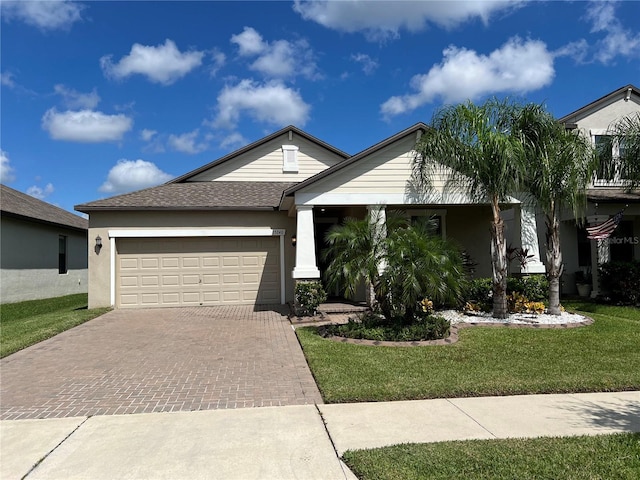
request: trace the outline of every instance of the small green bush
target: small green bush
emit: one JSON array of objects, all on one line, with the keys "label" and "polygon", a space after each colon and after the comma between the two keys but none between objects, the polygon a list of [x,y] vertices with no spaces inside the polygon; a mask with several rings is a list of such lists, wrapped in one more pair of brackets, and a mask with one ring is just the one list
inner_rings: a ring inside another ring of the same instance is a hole
[{"label": "small green bush", "polygon": [[327,295],[322,285],[319,281],[310,281],[308,282],[301,282],[297,283],[295,288],[296,310],[297,315],[304,316],[317,314],[317,309],[320,304],[326,301]]},{"label": "small green bush", "polygon": [[547,299],[549,290],[549,282],[545,275],[541,274],[516,278],[510,277],[507,281],[507,293],[511,293],[516,292],[521,294],[531,301],[539,302]]},{"label": "small green bush", "polygon": [[617,304],[630,305],[640,305],[640,261],[634,260],[630,262],[611,262],[601,265],[599,269],[600,280],[602,288],[605,293],[605,299]]},{"label": "small green bush", "polygon": [[[507,296],[516,293],[532,302],[540,302],[546,300],[548,295],[549,284],[547,278],[543,275],[532,275],[520,278],[510,277],[507,280]],[[465,291],[465,302],[476,307],[477,310],[489,312],[492,308],[492,282],[491,278],[477,278],[469,281]]]},{"label": "small green bush", "polygon": [[366,313],[354,318],[350,318],[347,324],[326,326],[321,328],[320,332],[324,337],[334,335],[349,338],[379,341],[420,341],[446,338],[450,331],[450,322],[443,317],[430,315],[416,319],[413,323],[407,324],[404,318],[400,318],[390,321],[379,315],[372,313]]}]

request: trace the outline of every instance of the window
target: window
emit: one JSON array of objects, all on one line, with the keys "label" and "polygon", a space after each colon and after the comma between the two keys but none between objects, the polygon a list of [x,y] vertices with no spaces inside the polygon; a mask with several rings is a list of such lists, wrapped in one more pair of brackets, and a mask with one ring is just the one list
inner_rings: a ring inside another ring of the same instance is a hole
[{"label": "window", "polygon": [[442,209],[437,210],[409,210],[410,219],[412,226],[420,223],[424,223],[433,228],[434,234],[443,238],[446,238],[446,225],[445,221],[446,215],[446,210]]},{"label": "window", "polygon": [[298,173],[298,159],[297,157],[298,147],[294,145],[282,145],[283,157],[283,173]]},{"label": "window", "polygon": [[67,274],[67,237],[60,235],[59,238],[59,247],[58,262],[58,266],[59,274]]}]

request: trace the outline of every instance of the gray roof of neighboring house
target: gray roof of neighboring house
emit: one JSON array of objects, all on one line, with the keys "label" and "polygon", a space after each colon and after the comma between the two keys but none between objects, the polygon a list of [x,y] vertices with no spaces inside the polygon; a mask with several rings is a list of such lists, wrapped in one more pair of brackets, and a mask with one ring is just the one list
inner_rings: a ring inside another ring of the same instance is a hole
[{"label": "gray roof of neighboring house", "polygon": [[640,89],[632,84],[628,84],[584,106],[579,109],[564,116],[558,120],[561,123],[575,123],[576,119],[593,108],[605,104],[610,100],[615,97],[630,90],[632,92],[640,96]]},{"label": "gray roof of neighboring house", "polygon": [[163,185],[74,206],[76,210],[87,213],[92,211],[109,210],[208,210],[225,209],[248,210],[273,210],[278,208],[283,191],[292,186],[290,182],[232,182],[214,181],[208,182],[167,183]]},{"label": "gray roof of neighboring house", "polygon": [[37,222],[51,224],[79,230],[88,230],[88,220],[72,213],[23,193],[4,185],[0,185],[1,189],[0,204],[0,210],[4,216],[6,214],[14,217],[18,217]]},{"label": "gray roof of neighboring house", "polygon": [[324,148],[329,150],[339,156],[347,159],[350,155],[323,141],[291,125],[284,128],[239,149],[223,157],[187,173],[175,178],[167,183],[180,183],[196,175],[233,159],[274,139],[290,131]]}]

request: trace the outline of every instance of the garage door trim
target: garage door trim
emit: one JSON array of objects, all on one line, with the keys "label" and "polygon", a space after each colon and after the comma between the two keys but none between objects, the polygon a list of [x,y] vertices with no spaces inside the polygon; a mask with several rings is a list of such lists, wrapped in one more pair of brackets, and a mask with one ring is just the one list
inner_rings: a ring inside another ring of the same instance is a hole
[{"label": "garage door trim", "polygon": [[261,228],[230,228],[226,229],[147,229],[109,230],[108,235],[110,239],[110,303],[113,308],[116,304],[116,238],[140,238],[183,237],[224,237],[279,236],[280,257],[279,261],[280,277],[280,297],[281,304],[285,304],[285,280],[284,271],[285,267],[284,248],[285,229]]}]

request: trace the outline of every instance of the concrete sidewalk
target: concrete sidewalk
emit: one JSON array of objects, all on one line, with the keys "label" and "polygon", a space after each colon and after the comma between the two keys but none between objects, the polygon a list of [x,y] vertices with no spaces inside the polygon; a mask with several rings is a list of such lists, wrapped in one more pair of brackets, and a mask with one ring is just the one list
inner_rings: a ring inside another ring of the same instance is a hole
[{"label": "concrete sidewalk", "polygon": [[372,448],[407,442],[433,442],[451,440],[596,434],[620,432],[640,432],[640,392],[615,392],[610,393],[489,397],[353,404],[311,405],[167,413],[159,413],[32,420],[10,420],[0,422],[0,478],[5,479],[162,479],[190,478],[229,479],[355,479],[338,457],[347,449]]}]

